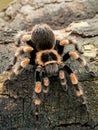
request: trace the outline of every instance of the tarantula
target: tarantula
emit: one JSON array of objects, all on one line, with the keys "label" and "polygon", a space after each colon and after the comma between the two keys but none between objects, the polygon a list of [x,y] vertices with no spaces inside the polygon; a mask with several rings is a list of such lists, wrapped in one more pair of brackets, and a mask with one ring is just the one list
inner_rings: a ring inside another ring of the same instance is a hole
[{"label": "tarantula", "polygon": [[[24,69],[28,64],[31,64],[33,66],[35,77],[35,81],[34,92],[35,94],[34,103],[36,107],[36,111],[35,114],[37,119],[38,117],[38,107],[41,103],[41,99],[39,98],[39,94],[42,92],[46,94],[47,92],[48,94],[49,84],[49,77],[56,76],[58,76],[61,84],[61,86],[65,87],[67,91],[67,88],[68,86],[66,80],[65,71],[69,74],[71,81],[76,91],[76,96],[80,98],[82,102],[82,104],[87,110],[87,106],[83,91],[82,87],[79,85],[78,80],[76,76],[72,70],[66,65],[63,63],[65,62],[71,57],[72,57],[81,63],[84,68],[89,72],[89,68],[86,62],[86,61],[79,57],[79,56],[76,52],[72,51],[70,51],[64,54],[64,46],[69,44],[73,44],[74,45],[76,50],[81,53],[81,52],[78,47],[76,40],[72,40],[64,39],[60,40],[55,38],[55,36],[52,30],[48,25],[44,24],[39,24],[34,26],[31,32],[19,33],[16,38],[16,45],[20,47],[19,48],[16,52],[14,57],[13,62],[8,68],[8,70],[12,68],[14,67],[12,66],[16,65],[14,69],[13,69],[13,73],[16,75],[20,73],[20,71]],[[20,46],[20,45],[23,41],[26,45],[24,46]],[[17,63],[18,61],[18,65]]]}]

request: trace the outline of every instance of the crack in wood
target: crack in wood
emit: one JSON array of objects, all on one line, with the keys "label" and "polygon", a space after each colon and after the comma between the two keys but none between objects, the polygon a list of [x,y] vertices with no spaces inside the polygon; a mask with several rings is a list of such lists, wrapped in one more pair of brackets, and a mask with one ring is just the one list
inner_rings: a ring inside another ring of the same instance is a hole
[{"label": "crack in wood", "polygon": [[78,126],[82,128],[83,127],[87,127],[91,129],[95,129],[98,125],[98,123],[97,123],[93,125],[91,125],[89,121],[87,122],[86,122],[83,124],[79,122],[75,122],[62,124],[57,125],[52,128],[52,130],[54,130],[56,128],[64,128],[62,127],[66,128],[70,126]]}]

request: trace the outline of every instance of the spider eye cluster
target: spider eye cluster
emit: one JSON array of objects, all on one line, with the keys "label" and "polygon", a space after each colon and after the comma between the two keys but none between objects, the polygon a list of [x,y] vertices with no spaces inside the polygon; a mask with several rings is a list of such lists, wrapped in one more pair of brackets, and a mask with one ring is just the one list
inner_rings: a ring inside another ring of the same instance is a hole
[{"label": "spider eye cluster", "polygon": [[36,61],[38,65],[42,66],[45,70],[45,71],[48,75],[52,75],[57,74],[59,69],[59,65],[61,64],[61,57],[57,52],[56,50],[50,49],[51,50],[47,50],[39,51],[36,56]]},{"label": "spider eye cluster", "polygon": [[54,61],[52,60],[57,61],[57,55],[53,54],[55,53],[49,52],[47,53],[43,53],[41,57],[41,59],[44,63],[50,61]]},{"label": "spider eye cluster", "polygon": [[45,66],[48,64],[57,63],[55,64],[60,64],[61,62],[61,57],[57,52],[56,50],[52,49],[48,50],[44,50],[40,51],[36,54],[36,61],[38,65]]}]

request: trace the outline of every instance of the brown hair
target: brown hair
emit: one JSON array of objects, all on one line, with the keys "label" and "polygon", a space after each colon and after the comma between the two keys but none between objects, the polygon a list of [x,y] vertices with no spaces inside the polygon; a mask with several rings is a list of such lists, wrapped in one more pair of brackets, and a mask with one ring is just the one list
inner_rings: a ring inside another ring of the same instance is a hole
[{"label": "brown hair", "polygon": [[38,24],[34,26],[32,30],[31,39],[35,48],[38,50],[40,50],[51,49],[54,45],[55,41],[55,37],[53,32],[51,28],[46,24]]}]

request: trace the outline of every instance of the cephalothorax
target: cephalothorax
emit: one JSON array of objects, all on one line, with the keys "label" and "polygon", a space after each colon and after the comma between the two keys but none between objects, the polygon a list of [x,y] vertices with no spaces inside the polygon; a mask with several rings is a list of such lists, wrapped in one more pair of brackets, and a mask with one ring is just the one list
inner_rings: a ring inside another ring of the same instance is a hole
[{"label": "cephalothorax", "polygon": [[[34,26],[31,32],[27,32],[18,34],[18,36],[15,41],[16,41],[16,45],[20,47],[19,48],[16,52],[14,57],[13,62],[9,67],[8,69],[14,68],[13,69],[13,73],[17,75],[22,70],[29,64],[31,64],[32,65],[34,70],[35,78],[34,95],[35,93],[34,103],[36,107],[36,116],[38,119],[38,107],[41,103],[41,99],[39,98],[39,94],[42,92],[46,94],[47,92],[48,94],[49,86],[49,77],[56,76],[58,76],[61,84],[67,91],[67,84],[66,80],[65,71],[69,74],[71,81],[76,91],[76,93],[77,97],[81,98],[82,105],[85,106],[86,109],[87,106],[83,91],[82,87],[79,85],[78,80],[76,76],[70,68],[66,65],[63,63],[65,62],[71,57],[72,57],[81,63],[84,68],[89,72],[89,68],[87,65],[86,61],[81,58],[80,57],[76,52],[72,51],[70,51],[64,54],[64,46],[69,44],[73,44],[74,45],[76,50],[81,53],[81,52],[78,47],[77,44],[76,40],[72,40],[64,39],[61,40],[57,39],[56,38],[52,30],[48,25],[44,24],[39,24]],[[15,68],[13,67],[18,61],[19,63]],[[23,46],[21,46],[21,42],[23,42],[26,44]]]}]

